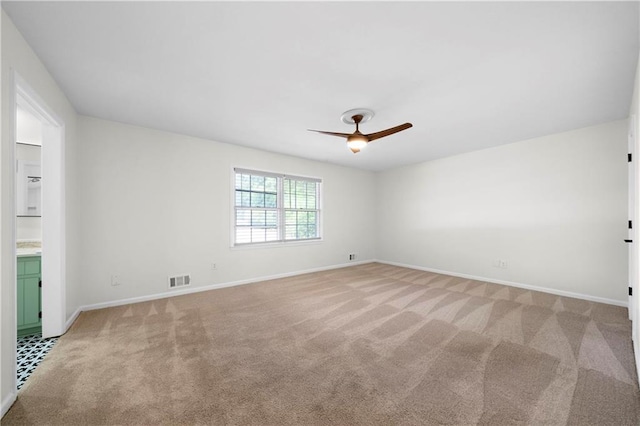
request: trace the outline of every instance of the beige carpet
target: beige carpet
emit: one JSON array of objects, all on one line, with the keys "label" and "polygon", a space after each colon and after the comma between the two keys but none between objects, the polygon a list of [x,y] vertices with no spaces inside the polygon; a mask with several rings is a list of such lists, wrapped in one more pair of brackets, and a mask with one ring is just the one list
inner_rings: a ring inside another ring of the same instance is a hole
[{"label": "beige carpet", "polygon": [[83,313],[23,387],[14,406],[2,420],[2,424],[138,424],[370,425],[375,424],[429,424],[638,425],[640,402],[626,309],[547,294],[374,263],[365,265]]}]

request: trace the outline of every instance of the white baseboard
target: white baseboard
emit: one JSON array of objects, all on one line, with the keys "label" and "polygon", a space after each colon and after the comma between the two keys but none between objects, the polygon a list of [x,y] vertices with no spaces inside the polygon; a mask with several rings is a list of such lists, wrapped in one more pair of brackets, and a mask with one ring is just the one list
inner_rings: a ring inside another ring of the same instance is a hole
[{"label": "white baseboard", "polygon": [[17,395],[15,391],[13,391],[3,399],[1,407],[1,412],[0,417],[3,417],[7,412],[16,400]]},{"label": "white baseboard", "polygon": [[446,275],[486,282],[516,287],[536,291],[585,300],[613,305],[624,307],[628,307],[628,302],[605,298],[578,293],[555,289],[526,284],[491,278],[477,276],[449,271],[445,271],[436,269],[390,261],[380,260],[375,260],[375,262],[414,269]]},{"label": "white baseboard", "polygon": [[632,345],[634,353],[635,363],[636,364],[637,376],[639,384],[640,384],[640,348],[637,342],[632,340]]},{"label": "white baseboard", "polygon": [[177,290],[149,295],[92,304],[81,306],[77,310],[67,323],[67,328],[71,325],[81,311],[87,311],[148,301],[201,292],[230,287],[283,278],[311,273],[324,271],[365,264],[375,262],[375,260],[365,260],[361,261],[351,262],[304,270],[254,278],[229,282],[213,284],[191,288]]},{"label": "white baseboard", "polygon": [[104,302],[80,306],[67,321],[65,332],[69,329],[82,311],[86,311],[118,306],[201,292],[270,280],[323,271],[365,264],[374,262],[419,270],[481,281],[488,282],[569,297],[619,306],[627,307],[628,303],[621,301],[565,291],[532,285],[454,272],[384,260],[372,259],[340,264],[291,272],[222,283],[212,284],[198,287],[176,290],[149,295]]},{"label": "white baseboard", "polygon": [[76,310],[67,320],[65,324],[65,328],[63,334],[66,333],[73,324],[79,315],[82,311],[82,307],[80,307],[76,309]]}]

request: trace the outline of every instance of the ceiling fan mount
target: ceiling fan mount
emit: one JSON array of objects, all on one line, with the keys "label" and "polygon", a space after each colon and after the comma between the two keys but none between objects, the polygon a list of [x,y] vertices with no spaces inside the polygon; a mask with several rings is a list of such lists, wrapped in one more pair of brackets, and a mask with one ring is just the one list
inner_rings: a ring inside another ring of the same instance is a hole
[{"label": "ceiling fan mount", "polygon": [[413,126],[411,123],[405,123],[401,125],[378,132],[367,134],[360,133],[359,125],[370,120],[374,115],[374,111],[363,108],[358,108],[344,112],[341,117],[341,121],[347,124],[356,124],[356,129],[354,133],[344,133],[324,131],[308,129],[307,130],[329,135],[347,138],[347,145],[353,153],[357,153],[368,145],[367,144],[375,140],[407,129]]},{"label": "ceiling fan mount", "polygon": [[[372,110],[363,108],[355,108],[357,109],[352,109],[345,112],[341,115],[341,121],[346,124],[354,124],[358,123],[361,124],[366,122],[373,118],[375,114]],[[356,123],[355,117],[360,115],[360,121]]]}]

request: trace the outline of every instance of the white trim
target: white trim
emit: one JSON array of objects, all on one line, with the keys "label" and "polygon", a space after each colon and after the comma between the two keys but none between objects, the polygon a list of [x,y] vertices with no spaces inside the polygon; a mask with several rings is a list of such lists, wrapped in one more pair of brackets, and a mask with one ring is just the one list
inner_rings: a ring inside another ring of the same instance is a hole
[{"label": "white trim", "polygon": [[251,249],[274,248],[284,248],[293,246],[306,245],[311,245],[320,244],[323,242],[323,238],[314,238],[312,239],[291,240],[283,241],[279,241],[259,243],[248,243],[240,244],[230,247],[231,250],[244,250]]},{"label": "white trim", "polygon": [[336,269],[377,262],[371,259],[362,261],[345,263],[292,272],[252,278],[224,283],[211,284],[203,286],[177,290],[149,295],[111,301],[81,306],[77,312],[86,311],[137,303],[183,295],[236,286],[250,284],[258,282],[284,278],[311,273]]},{"label": "white trim", "polygon": [[[11,338],[10,347],[8,352],[12,357],[12,377],[4,380],[10,380],[12,385],[10,394],[2,401],[2,417],[15,401],[17,394],[17,304],[17,245],[16,241],[17,237],[17,215],[16,194],[17,190],[16,171],[16,164],[17,150],[14,142],[17,138],[17,99],[18,97],[16,83],[17,75],[13,69],[10,75],[12,89],[8,95],[11,107],[11,121],[10,125],[11,143],[11,149],[10,153],[13,166],[11,176],[12,182],[9,196],[11,197],[12,203],[11,229],[10,229],[12,241],[12,259],[9,267],[12,275],[12,295],[11,306],[14,311],[10,322]],[[2,345],[2,352],[7,352],[5,347]]]},{"label": "white trim", "polygon": [[11,391],[5,398],[2,402],[1,411],[0,417],[3,417],[11,407],[16,400],[17,398],[17,392],[15,391]]},{"label": "white trim", "polygon": [[[628,256],[628,270],[629,280],[628,285],[632,290],[633,296],[628,296],[629,306],[629,319],[635,322],[637,312],[636,307],[638,294],[637,283],[637,256],[636,251],[637,240],[634,235],[638,230],[634,228],[628,230],[628,239],[636,242],[636,244],[627,244]],[[636,223],[635,210],[636,178],[636,170],[635,161],[629,161],[627,169],[628,173],[628,219]],[[628,123],[628,152],[632,157],[636,157],[635,140],[635,115],[631,114],[629,118]],[[632,340],[636,340],[637,327],[632,327]]]},{"label": "white trim", "polygon": [[[59,127],[64,127],[64,122],[59,117],[47,104],[19,73],[14,70],[13,72],[14,80],[14,86],[16,90],[16,102],[20,104],[21,107],[29,111],[33,115],[42,120],[49,122],[49,124]],[[20,101],[19,97],[23,97]],[[27,101],[25,103],[21,101]]]},{"label": "white trim", "polygon": [[65,324],[65,328],[63,334],[66,333],[76,320],[82,311],[82,309],[78,308],[67,320]]},{"label": "white trim", "polygon": [[637,382],[640,383],[640,348],[637,342],[638,341],[632,341],[632,348],[633,348],[636,367],[637,373]]},{"label": "white trim", "polygon": [[[259,248],[272,247],[281,245],[285,246],[296,243],[319,242],[323,242],[323,191],[322,178],[301,176],[232,166],[231,168],[230,183],[229,187],[230,191],[229,196],[231,209],[230,216],[230,247],[232,250],[240,248],[241,249],[249,247],[254,248]],[[304,209],[304,211],[315,212],[317,215],[316,229],[318,237],[307,239],[293,239],[287,240],[285,236],[285,217],[287,210],[298,210],[284,208],[284,181],[287,179],[298,180],[316,184],[316,209]],[[236,243],[237,225],[236,221],[237,211],[240,207],[242,209],[259,210],[276,210],[278,213],[278,223],[277,228],[279,240],[260,242]],[[247,174],[264,177],[277,178],[277,202],[276,208],[267,208],[241,207],[236,206],[236,180],[238,174]]]},{"label": "white trim", "polygon": [[509,281],[477,276],[473,275],[441,270],[396,262],[380,260],[375,260],[375,262],[385,264],[413,269],[419,270],[463,278],[504,285],[553,294],[561,296],[570,297],[595,302],[602,303],[624,307],[628,307],[628,302],[617,300],[560,290]]},{"label": "white trim", "polygon": [[[65,195],[66,180],[65,169],[65,123],[60,118],[17,71],[13,70],[13,109],[18,105],[28,110],[31,114],[42,122],[43,129],[42,158],[42,174],[43,178],[42,197],[42,250],[46,254],[42,256],[42,279],[48,284],[42,288],[42,300],[47,302],[42,304],[42,337],[58,336],[64,333],[66,305],[66,237],[65,220],[66,216]],[[14,175],[13,193],[15,217],[16,184]],[[12,140],[16,139],[15,119]],[[13,143],[13,160],[15,164],[15,143]],[[16,246],[16,235],[14,230],[13,245]]]},{"label": "white trim", "polygon": [[234,177],[233,181],[235,186],[235,174],[237,173],[246,174],[257,173],[261,174],[265,176],[274,177],[287,178],[312,181],[320,183],[324,180],[318,177],[311,176],[305,175],[276,172],[271,171],[252,168],[242,167],[238,167],[232,166],[232,173]]},{"label": "white trim", "polygon": [[[17,255],[16,206],[16,146],[17,122],[16,113],[18,105],[26,109],[43,123],[43,139],[48,147],[43,146],[43,152],[47,150],[56,155],[57,161],[42,162],[42,174],[44,182],[51,181],[48,185],[60,188],[60,193],[44,195],[42,207],[48,217],[43,220],[43,246],[50,254],[43,257],[42,264],[43,277],[50,284],[43,289],[43,300],[48,301],[42,305],[43,318],[42,331],[44,338],[64,334],[66,300],[65,295],[65,198],[64,153],[65,131],[64,124],[48,105],[13,68],[10,75],[12,89],[8,95],[11,107],[12,120],[10,125],[11,143],[10,154],[14,169],[11,176],[10,195],[12,201],[11,233],[13,265],[9,267],[13,274],[12,305],[13,313],[10,326],[12,335],[9,351],[12,355],[13,373],[11,378],[7,378],[12,384],[12,392],[2,403],[2,414],[4,414],[15,400],[17,393],[17,361],[16,357],[17,333],[17,274],[15,268],[15,259]],[[8,348],[3,347],[3,352]]]},{"label": "white trim", "polygon": [[291,272],[251,278],[242,280],[207,285],[136,297],[116,300],[81,306],[74,312],[67,322],[67,331],[81,312],[154,300],[218,289],[295,276],[372,263],[379,263],[453,276],[532,290],[608,304],[626,307],[626,302],[548,288],[477,276],[400,263],[375,259],[370,259],[339,264]]}]

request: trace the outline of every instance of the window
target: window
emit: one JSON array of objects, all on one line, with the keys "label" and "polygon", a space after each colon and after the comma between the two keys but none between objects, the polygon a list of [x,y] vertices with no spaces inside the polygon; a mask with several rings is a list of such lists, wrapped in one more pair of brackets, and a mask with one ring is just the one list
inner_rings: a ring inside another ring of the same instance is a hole
[{"label": "window", "polygon": [[320,238],[320,194],[321,180],[317,179],[241,169],[235,169],[234,200],[234,245],[312,240]]}]

